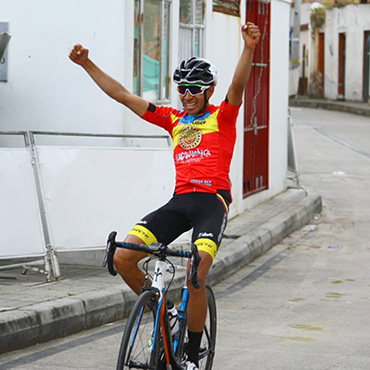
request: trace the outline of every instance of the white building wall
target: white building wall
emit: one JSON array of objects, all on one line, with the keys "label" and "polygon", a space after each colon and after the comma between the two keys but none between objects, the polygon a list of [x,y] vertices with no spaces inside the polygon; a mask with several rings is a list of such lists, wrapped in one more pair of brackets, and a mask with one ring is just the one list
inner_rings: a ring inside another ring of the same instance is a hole
[{"label": "white building wall", "polygon": [[[215,93],[212,99],[213,104],[219,104],[225,97],[237,62],[240,55],[242,45],[241,28],[241,19],[237,17],[228,16],[215,12],[211,12],[209,23],[211,25],[210,32],[207,32],[206,50],[207,58],[213,62],[218,69],[219,82],[215,90]],[[233,203],[232,203],[230,215],[234,216],[242,211],[241,202],[242,183],[243,147],[243,105],[240,109],[237,125],[237,140],[230,173],[232,184]],[[220,47],[220,40],[228,40],[227,45]]]},{"label": "white building wall", "polygon": [[338,49],[339,45],[338,41],[339,33],[346,33],[345,89],[345,100],[362,101],[363,63],[363,39],[365,30],[370,30],[370,4],[352,4],[344,7],[327,10],[326,15],[325,38],[325,97],[331,99],[337,99],[338,83]]},{"label": "white building wall", "polygon": [[125,61],[131,61],[131,50],[124,42],[125,35],[129,29],[126,25],[126,8],[129,1],[109,0],[109,7],[104,0],[89,1],[59,0],[51,2],[47,0],[0,0],[0,21],[9,21],[9,32],[12,36],[8,49],[9,58],[8,83],[0,83],[0,129],[5,130],[34,130],[96,132],[123,133],[123,110],[121,106],[107,98],[96,88],[82,70],[68,60],[69,49],[77,42],[89,47],[91,57],[116,78],[122,81],[130,74],[125,67]]},{"label": "white building wall", "polygon": [[[68,59],[69,50],[77,42],[89,48],[91,58],[106,72],[131,89],[133,84],[133,1],[110,0],[108,6],[106,0],[53,0],[0,0],[0,21],[9,21],[9,33],[13,36],[8,46],[9,58],[8,83],[0,83],[0,131],[37,130],[68,132],[127,134],[164,134],[164,131],[141,120],[124,107],[108,97],[97,87],[83,70]],[[288,50],[290,1],[273,0],[271,6],[270,103],[269,189],[244,199],[242,195],[243,161],[243,107],[241,107],[238,123],[238,137],[231,169],[234,202],[231,209],[231,217],[283,191],[286,187],[287,155],[287,123],[289,54]],[[212,12],[212,0],[207,0],[206,13],[206,57],[214,62],[219,71],[219,83],[212,99],[213,104],[219,104],[224,98],[242,47],[240,28],[245,21],[245,5],[243,1],[241,18]],[[179,0],[173,0],[172,5],[172,41],[170,63],[172,70],[178,65],[178,10]],[[173,85],[171,105],[177,106],[179,101]],[[126,208],[134,207],[137,200],[128,196]],[[263,31],[264,25],[259,25]]]},{"label": "white building wall", "polygon": [[271,197],[286,189],[287,155],[287,140],[288,122],[287,118],[288,108],[289,82],[289,43],[287,42],[289,38],[289,17],[290,1],[273,1],[271,4],[271,23],[270,66],[270,119],[269,150],[269,182],[268,197]]},{"label": "white building wall", "polygon": [[[286,189],[287,157],[287,116],[289,88],[289,31],[290,1],[271,1],[270,57],[270,106],[269,171],[269,189],[244,199],[242,193],[243,171],[243,139],[244,135],[243,126],[244,104],[241,108],[238,119],[237,140],[231,168],[232,191],[234,201],[230,210],[230,216],[232,217],[281,192]],[[207,57],[215,63],[221,77],[212,101],[217,104],[224,98],[243,45],[240,31],[241,27],[246,21],[244,8],[240,18],[228,16],[215,12],[211,14],[210,28],[207,34]],[[228,40],[226,45],[220,47],[220,40]],[[259,25],[262,34],[264,31],[264,25]]]}]

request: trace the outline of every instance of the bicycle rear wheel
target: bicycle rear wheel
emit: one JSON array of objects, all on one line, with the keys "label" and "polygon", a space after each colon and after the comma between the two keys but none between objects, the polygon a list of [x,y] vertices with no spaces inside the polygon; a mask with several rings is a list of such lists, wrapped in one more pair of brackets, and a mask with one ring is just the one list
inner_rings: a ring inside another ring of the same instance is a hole
[{"label": "bicycle rear wheel", "polygon": [[145,291],[138,298],[129,316],[124,332],[120,347],[116,370],[131,369],[156,369],[156,365],[159,357],[159,337],[155,342],[153,349],[153,341],[155,325],[155,320],[157,304],[157,297],[155,293],[151,291]]},{"label": "bicycle rear wheel", "polygon": [[207,297],[208,301],[208,309],[206,321],[201,343],[199,357],[199,370],[211,370],[212,368],[215,351],[216,340],[217,322],[217,317],[216,304],[214,294],[212,290],[209,286],[206,286]]},{"label": "bicycle rear wheel", "polygon": [[[217,323],[217,319],[215,298],[212,289],[208,286],[206,286],[206,290],[208,302],[208,307],[206,320],[201,342],[199,356],[199,370],[211,370],[212,368],[215,351],[216,339]],[[186,362],[188,355],[187,353],[188,349],[188,341],[187,330],[181,346],[182,350],[180,351],[181,355],[182,362]]]}]

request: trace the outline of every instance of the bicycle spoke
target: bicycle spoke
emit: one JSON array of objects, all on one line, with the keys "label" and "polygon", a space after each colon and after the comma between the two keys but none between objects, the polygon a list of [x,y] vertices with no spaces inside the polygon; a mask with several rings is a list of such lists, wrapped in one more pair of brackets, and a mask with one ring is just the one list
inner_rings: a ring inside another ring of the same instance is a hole
[{"label": "bicycle spoke", "polygon": [[149,292],[140,296],[133,309],[128,320],[125,330],[121,345],[119,357],[117,365],[117,369],[155,369],[155,362],[159,355],[158,344],[153,344],[154,326],[155,321],[154,318],[155,312],[148,308],[148,304],[153,304],[153,293]]}]

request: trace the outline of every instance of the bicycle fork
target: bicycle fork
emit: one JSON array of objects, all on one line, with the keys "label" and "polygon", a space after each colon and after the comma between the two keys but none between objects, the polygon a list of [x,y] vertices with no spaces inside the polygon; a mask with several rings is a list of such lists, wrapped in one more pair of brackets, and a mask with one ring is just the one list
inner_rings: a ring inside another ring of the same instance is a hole
[{"label": "bicycle fork", "polygon": [[181,370],[184,368],[178,361],[176,354],[183,344],[185,334],[186,318],[186,312],[189,294],[188,288],[185,282],[182,292],[182,298],[179,313],[179,328],[178,335],[172,340],[172,335],[168,323],[168,317],[166,303],[166,299],[164,281],[164,275],[167,270],[167,264],[162,261],[156,261],[155,272],[152,284],[152,288],[156,289],[159,294],[153,341],[151,348],[152,352],[155,348],[156,342],[160,337],[160,328],[162,332],[163,346],[166,370]]}]

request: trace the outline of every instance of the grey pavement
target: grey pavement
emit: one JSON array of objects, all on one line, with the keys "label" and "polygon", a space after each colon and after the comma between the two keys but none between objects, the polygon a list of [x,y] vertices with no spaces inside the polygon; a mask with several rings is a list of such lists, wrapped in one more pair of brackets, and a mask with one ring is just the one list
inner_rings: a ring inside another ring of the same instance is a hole
[{"label": "grey pavement", "polygon": [[312,99],[307,97],[300,96],[290,99],[289,103],[290,106],[294,106],[310,108],[331,110],[338,111],[365,116],[370,116],[370,104],[366,103],[357,102],[349,101],[333,100],[323,99]]},{"label": "grey pavement", "polygon": [[[104,268],[96,266],[81,266],[61,263],[62,280],[47,283],[39,273],[31,270],[26,275],[22,275],[22,269],[0,270],[0,354],[10,351],[64,336],[111,322],[127,317],[136,298],[119,278],[111,276]],[[317,194],[309,193],[292,182],[286,191],[262,203],[229,221],[222,245],[209,275],[208,283],[212,285],[221,281],[278,243],[284,238],[307,223],[317,214],[321,212],[321,197]],[[357,114],[368,115],[370,104],[352,103],[345,104],[341,103],[339,110],[353,113],[356,107]],[[180,270],[172,286],[171,294],[176,300],[179,296],[184,276]],[[313,108],[334,109],[338,102],[327,107],[328,101],[318,100],[311,103]],[[291,102],[291,106],[308,106],[308,99],[298,98]]]},{"label": "grey pavement", "polygon": [[[119,277],[113,277],[103,267],[67,265],[61,264],[62,280],[47,283],[38,272],[28,271],[26,275],[21,275],[22,269],[0,270],[0,353],[6,352],[64,336],[121,319],[127,316],[136,298]],[[228,225],[223,242],[207,281],[212,285],[222,280],[266,251],[293,231],[303,226],[321,211],[321,196],[314,194],[308,194],[305,190],[293,187],[231,220]],[[179,296],[185,273],[180,271],[172,285],[171,295],[176,300]]]}]

